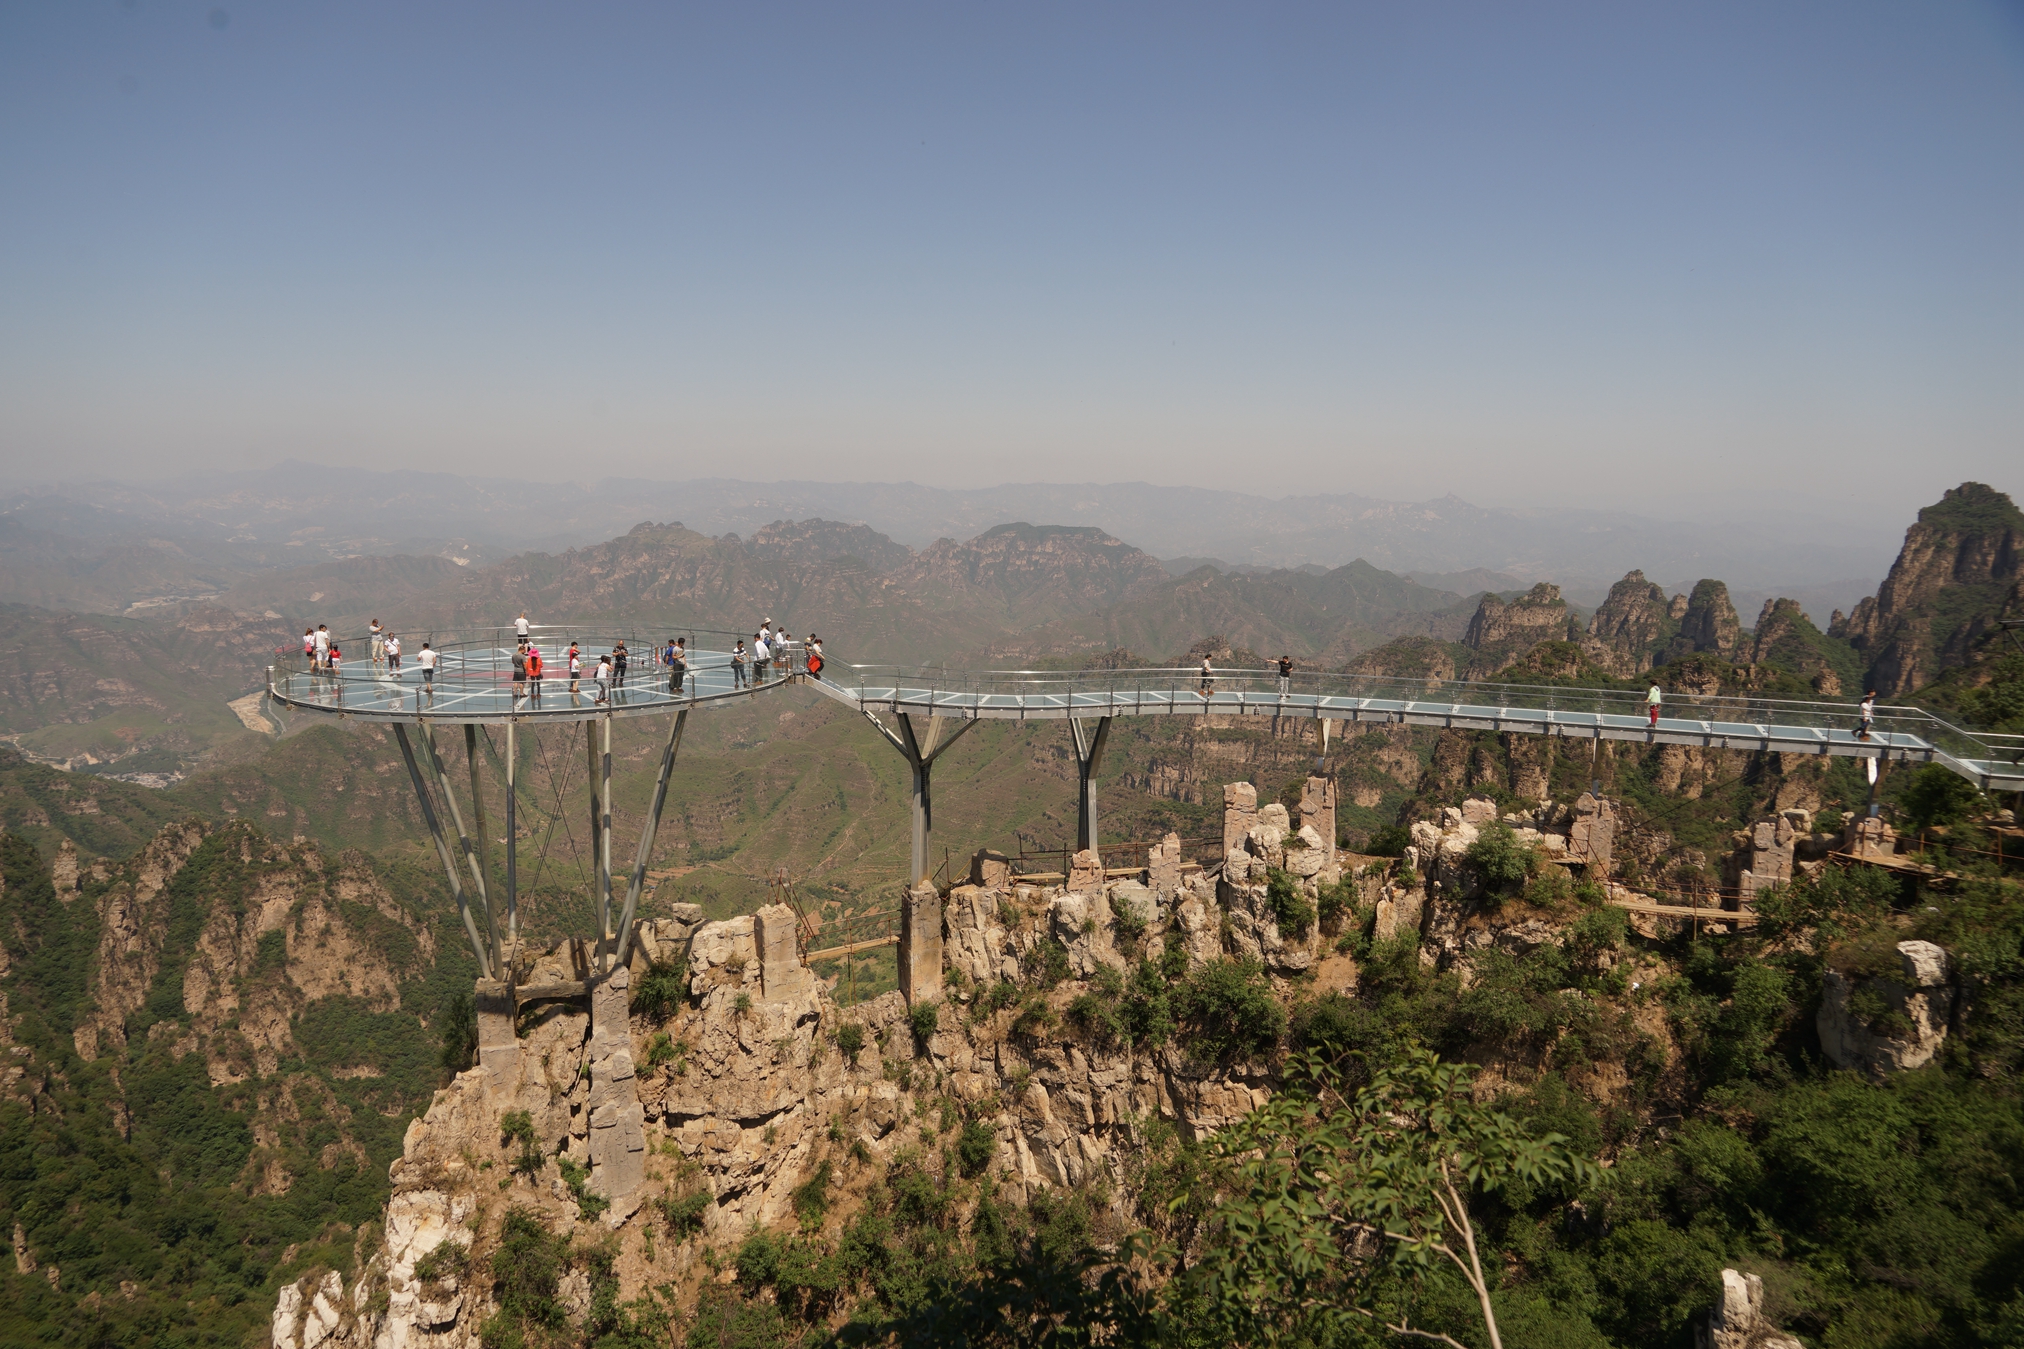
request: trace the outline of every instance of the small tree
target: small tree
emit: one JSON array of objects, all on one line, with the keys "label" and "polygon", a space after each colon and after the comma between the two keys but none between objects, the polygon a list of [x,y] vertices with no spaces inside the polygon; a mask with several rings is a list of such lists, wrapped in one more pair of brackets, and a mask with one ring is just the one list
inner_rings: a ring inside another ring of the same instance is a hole
[{"label": "small tree", "polygon": [[1232,1183],[1219,1208],[1223,1232],[1197,1270],[1209,1299],[1237,1342],[1258,1342],[1305,1329],[1320,1338],[1374,1322],[1392,1333],[1464,1347],[1448,1335],[1415,1327],[1402,1311],[1372,1308],[1374,1275],[1388,1267],[1410,1272],[1445,1263],[1457,1270],[1474,1293],[1492,1349],[1502,1345],[1467,1196],[1515,1181],[1588,1180],[1595,1172],[1558,1134],[1536,1135],[1510,1116],[1471,1099],[1470,1070],[1416,1046],[1349,1099],[1334,1068],[1318,1053],[1296,1062],[1306,1089],[1285,1091],[1219,1138],[1217,1148]]}]

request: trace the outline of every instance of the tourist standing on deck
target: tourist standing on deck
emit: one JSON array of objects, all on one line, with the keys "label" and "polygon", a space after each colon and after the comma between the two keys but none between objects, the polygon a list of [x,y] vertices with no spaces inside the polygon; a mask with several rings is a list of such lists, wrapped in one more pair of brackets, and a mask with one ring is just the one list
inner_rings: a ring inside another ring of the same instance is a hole
[{"label": "tourist standing on deck", "polygon": [[374,617],[369,626],[369,651],[372,668],[377,672],[383,668],[385,655],[384,642],[384,631],[379,620]]},{"label": "tourist standing on deck", "polygon": [[1214,679],[1214,673],[1209,655],[1204,654],[1200,668],[1200,695],[1207,700],[1212,694]]},{"label": "tourist standing on deck", "polygon": [[572,641],[568,649],[566,661],[569,683],[568,690],[572,695],[578,693],[582,664],[580,649],[577,643]]},{"label": "tourist standing on deck", "polygon": [[812,678],[820,679],[824,663],[819,638],[812,631],[807,638],[805,649],[805,668]]},{"label": "tourist standing on deck", "polygon": [[329,632],[326,625],[318,624],[315,635],[313,646],[315,666],[320,669],[327,665],[328,652],[331,644]]},{"label": "tourist standing on deck", "polygon": [[1646,701],[1649,717],[1649,728],[1655,729],[1662,705],[1662,690],[1657,682],[1653,682],[1646,696]]},{"label": "tourist standing on deck", "polygon": [[1293,663],[1288,655],[1283,653],[1277,662],[1278,678],[1278,692],[1282,699],[1289,695],[1291,690],[1291,678],[1293,671]]},{"label": "tourist standing on deck", "polygon": [[622,638],[615,645],[612,654],[614,687],[623,687],[629,662],[629,652]]},{"label": "tourist standing on deck", "polygon": [[688,666],[688,658],[685,645],[685,639],[677,638],[674,642],[668,663],[669,687],[670,694],[677,695],[682,694]]},{"label": "tourist standing on deck", "polygon": [[747,664],[749,657],[743,639],[736,639],[730,658],[734,689],[747,687]]},{"label": "tourist standing on deck", "polygon": [[763,684],[766,680],[771,657],[771,649],[766,640],[766,631],[763,627],[760,631],[755,633],[753,650],[754,685]]},{"label": "tourist standing on deck", "polygon": [[1875,706],[1878,695],[1876,690],[1870,689],[1866,693],[1859,707],[1859,725],[1856,738],[1866,741],[1870,739],[1875,717]]},{"label": "tourist standing on deck", "polygon": [[530,627],[526,612],[522,611],[514,624],[515,628],[517,641],[524,644],[529,640],[530,632]]},{"label": "tourist standing on deck", "polygon": [[610,654],[600,657],[594,673],[594,680],[596,689],[595,702],[604,704],[608,700],[613,667]]},{"label": "tourist standing on deck", "polygon": [[385,651],[389,672],[394,678],[398,678],[401,667],[401,645],[400,640],[396,634],[388,633],[385,638]]},{"label": "tourist standing on deck", "polygon": [[537,647],[530,642],[527,648],[526,662],[528,685],[531,700],[534,706],[540,705],[541,687],[544,666],[542,658]]},{"label": "tourist standing on deck", "polygon": [[434,677],[439,657],[437,652],[432,649],[430,643],[425,640],[418,654],[417,661],[422,673],[425,691],[432,697]]},{"label": "tourist standing on deck", "polygon": [[514,707],[518,706],[525,692],[525,685],[527,678],[527,657],[528,643],[523,639],[517,643],[511,659],[512,703]]}]

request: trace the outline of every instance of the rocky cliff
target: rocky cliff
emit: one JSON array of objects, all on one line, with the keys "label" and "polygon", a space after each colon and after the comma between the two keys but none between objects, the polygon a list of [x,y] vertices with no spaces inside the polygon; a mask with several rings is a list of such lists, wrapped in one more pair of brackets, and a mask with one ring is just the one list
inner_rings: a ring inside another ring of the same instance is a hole
[{"label": "rocky cliff", "polygon": [[1566,640],[1579,631],[1558,587],[1543,581],[1508,604],[1491,592],[1482,596],[1461,640],[1475,654],[1468,665],[1468,677],[1482,677],[1502,668],[1522,652],[1543,641]]},{"label": "rocky cliff", "polygon": [[1605,601],[1596,610],[1581,641],[1582,650],[1600,666],[1616,677],[1634,677],[1650,667],[1657,652],[1665,650],[1679,629],[1679,618],[1675,615],[1662,587],[1648,581],[1642,571],[1634,570],[1614,585]]},{"label": "rocky cliff", "polygon": [[1973,644],[1990,629],[2008,591],[2020,576],[2020,552],[2024,552],[2024,515],[2007,495],[1983,484],[1970,482],[1946,492],[1940,502],[1921,510],[1877,596],[1862,600],[1845,619],[1837,613],[1828,632],[1851,643],[1866,665],[1864,681],[1887,697],[1895,697],[1935,680],[1944,670],[1964,663]]}]

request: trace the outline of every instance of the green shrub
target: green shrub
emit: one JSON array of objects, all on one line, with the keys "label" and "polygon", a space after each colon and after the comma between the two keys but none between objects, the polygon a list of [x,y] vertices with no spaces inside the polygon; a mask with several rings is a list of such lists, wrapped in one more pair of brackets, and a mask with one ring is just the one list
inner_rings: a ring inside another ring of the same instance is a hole
[{"label": "green shrub", "polygon": [[543,1159],[539,1141],[528,1110],[513,1110],[505,1113],[501,1118],[502,1141],[519,1143],[519,1153],[512,1165],[512,1170],[518,1174],[532,1176],[541,1170]]},{"label": "green shrub", "polygon": [[1125,946],[1135,948],[1137,943],[1146,935],[1150,925],[1150,916],[1138,902],[1128,896],[1120,895],[1111,900],[1114,933],[1117,941]]},{"label": "green shrub", "polygon": [[1494,894],[1506,891],[1521,884],[1536,871],[1539,860],[1534,850],[1520,843],[1512,829],[1501,822],[1493,822],[1482,827],[1476,840],[1464,852],[1464,861],[1476,871],[1486,889]]},{"label": "green shrub", "polygon": [[738,1283],[750,1293],[774,1282],[778,1274],[785,1242],[763,1230],[754,1230],[741,1243],[734,1257]]},{"label": "green shrub", "polygon": [[1316,909],[1306,898],[1298,877],[1281,869],[1273,868],[1267,874],[1267,899],[1282,934],[1293,937],[1304,937],[1310,930],[1316,918]]},{"label": "green shrub", "polygon": [[1291,1019],[1288,1034],[1289,1042],[1298,1048],[1318,1050],[1334,1060],[1380,1043],[1386,1038],[1383,1017],[1372,1008],[1339,993],[1330,993],[1300,1007]]},{"label": "green shrub", "polygon": [[828,1190],[832,1176],[832,1164],[825,1159],[807,1180],[792,1191],[790,1197],[793,1210],[804,1229],[816,1229],[820,1227],[827,1211]]},{"label": "green shrub", "polygon": [[1126,1032],[1116,999],[1087,992],[1075,998],[1065,1010],[1069,1020],[1083,1029],[1096,1045],[1107,1046],[1116,1043],[1125,1037]]},{"label": "green shrub", "polygon": [[994,1130],[980,1121],[972,1120],[964,1125],[956,1144],[957,1157],[963,1174],[974,1177],[982,1173],[994,1158],[997,1147],[997,1138]]},{"label": "green shrub", "polygon": [[1815,833],[1834,835],[1840,834],[1846,828],[1847,818],[1840,809],[1831,807],[1822,809],[1814,818],[1812,828]]},{"label": "green shrub", "polygon": [[910,1007],[908,1014],[909,1026],[916,1042],[925,1045],[940,1029],[940,1005],[931,1001],[921,1001]]},{"label": "green shrub", "polygon": [[471,1248],[468,1243],[452,1239],[445,1239],[420,1258],[414,1265],[414,1276],[423,1283],[436,1283],[448,1279],[461,1279],[467,1271],[470,1263]]},{"label": "green shrub", "polygon": [[670,963],[656,962],[630,987],[630,1009],[653,1022],[663,1022],[680,1009],[686,998],[686,976],[680,968]]},{"label": "green shrub", "polygon": [[1318,887],[1315,908],[1318,921],[1325,926],[1330,926],[1354,911],[1357,897],[1356,889],[1347,879],[1333,884],[1323,884]]},{"label": "green shrub", "polygon": [[537,1215],[516,1207],[509,1210],[502,1225],[501,1240],[490,1261],[498,1310],[485,1324],[481,1336],[487,1347],[523,1343],[527,1329],[556,1330],[564,1324],[567,1314],[558,1292],[568,1249],[567,1238],[550,1233]]},{"label": "green shrub", "polygon": [[855,1064],[858,1055],[864,1047],[865,1037],[862,1025],[852,1022],[840,1026],[836,1032],[835,1039],[836,1045],[850,1063]]},{"label": "green shrub", "polygon": [[441,1064],[453,1074],[464,1072],[476,1064],[478,1043],[473,996],[470,991],[461,991],[450,998],[441,1015]]},{"label": "green shrub", "polygon": [[586,1219],[596,1218],[609,1209],[610,1205],[608,1198],[588,1190],[590,1169],[579,1164],[565,1154],[558,1154],[556,1159],[565,1184],[577,1202],[580,1216]]},{"label": "green shrub", "polygon": [[1059,940],[1049,937],[1037,943],[1025,956],[1023,966],[1029,975],[1046,988],[1051,988],[1069,977],[1072,972],[1067,949]]},{"label": "green shrub", "polygon": [[1402,857],[1412,841],[1409,828],[1403,825],[1394,824],[1380,827],[1373,832],[1361,851],[1366,855],[1384,857]]},{"label": "green shrub", "polygon": [[679,1242],[697,1234],[702,1230],[707,1212],[714,1204],[714,1196],[706,1187],[678,1197],[666,1195],[657,1202],[673,1238]]},{"label": "green shrub", "polygon": [[752,999],[749,993],[741,992],[736,997],[733,1006],[734,1015],[739,1018],[743,1018],[751,1013],[753,1005]]},{"label": "green shrub", "polygon": [[1986,799],[1982,793],[1964,779],[1939,764],[1929,764],[1920,768],[1898,798],[1898,804],[1905,812],[1909,823],[1918,829],[1957,824],[1972,817],[1986,807]]},{"label": "green shrub", "polygon": [[1194,1031],[1189,1042],[1203,1058],[1217,1059],[1266,1053],[1275,1047],[1286,1022],[1283,1008],[1257,962],[1224,960],[1205,964],[1191,974],[1179,993],[1180,1019]]},{"label": "green shrub", "polygon": [[1055,1023],[1055,1015],[1042,994],[1036,992],[1028,998],[1010,1027],[1011,1034],[1029,1037],[1036,1036]]}]

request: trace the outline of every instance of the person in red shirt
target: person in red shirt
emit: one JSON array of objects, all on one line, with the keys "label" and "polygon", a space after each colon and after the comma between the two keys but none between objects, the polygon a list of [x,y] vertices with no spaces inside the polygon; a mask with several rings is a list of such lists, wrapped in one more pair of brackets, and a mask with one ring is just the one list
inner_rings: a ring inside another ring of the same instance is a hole
[{"label": "person in red shirt", "polygon": [[530,644],[527,653],[526,663],[528,684],[532,704],[539,705],[541,696],[541,688],[544,664],[538,648]]}]

